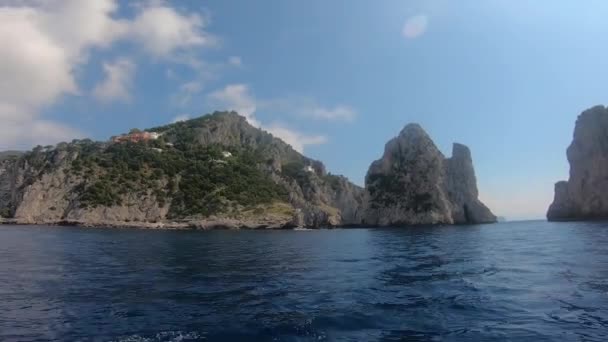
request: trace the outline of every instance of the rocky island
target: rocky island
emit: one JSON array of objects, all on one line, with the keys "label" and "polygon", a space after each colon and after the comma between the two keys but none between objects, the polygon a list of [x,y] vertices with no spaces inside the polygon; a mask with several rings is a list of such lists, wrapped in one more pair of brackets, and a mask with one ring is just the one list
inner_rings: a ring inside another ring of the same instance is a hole
[{"label": "rocky island", "polygon": [[567,156],[570,166],[569,181],[561,181],[555,184],[555,191],[554,200],[547,212],[548,221],[585,220],[608,219],[608,108],[601,106],[597,106],[583,112],[577,119],[572,142],[567,150]]},{"label": "rocky island", "polygon": [[322,162],[305,157],[283,141],[260,129],[251,126],[245,118],[233,112],[217,112],[199,118],[141,131],[135,130],[101,143],[85,139],[45,147],[39,146],[25,153],[12,152],[0,155],[0,221],[21,224],[70,224],[88,226],[127,226],[157,228],[249,228],[253,229],[298,227],[383,226],[413,224],[458,224],[495,222],[496,218],[477,198],[477,188],[470,151],[466,146],[455,144],[452,158],[445,158],[419,125],[408,125],[399,136],[388,143],[383,158],[373,163],[367,175],[365,189],[350,182],[347,178],[329,173]]},{"label": "rocky island", "polygon": [[387,143],[382,158],[372,163],[366,177],[365,223],[375,226],[387,226],[421,224],[471,224],[496,222],[496,218],[486,206],[479,201],[475,174],[470,151],[465,145],[453,144],[452,158],[445,158],[425,131],[418,124],[410,124],[405,127],[398,136]]}]

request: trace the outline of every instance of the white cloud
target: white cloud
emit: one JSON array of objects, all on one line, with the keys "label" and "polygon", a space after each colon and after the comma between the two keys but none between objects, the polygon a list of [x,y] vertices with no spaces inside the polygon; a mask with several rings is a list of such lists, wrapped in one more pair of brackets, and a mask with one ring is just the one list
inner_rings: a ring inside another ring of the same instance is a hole
[{"label": "white cloud", "polygon": [[332,121],[336,120],[339,121],[353,121],[356,116],[356,112],[352,108],[345,106],[337,106],[333,108],[316,107],[312,108],[309,113],[312,118],[325,120]]},{"label": "white cloud", "polygon": [[320,135],[306,135],[298,132],[278,123],[273,123],[263,128],[273,135],[281,139],[293,147],[297,151],[301,153],[303,152],[306,146],[313,145],[318,145],[327,143],[328,141],[327,137]]},{"label": "white cloud", "polygon": [[87,57],[87,51],[94,46],[105,46],[121,32],[122,23],[112,20],[109,16],[115,9],[115,2],[106,0],[94,1],[51,1],[34,3],[43,5],[27,7],[25,1],[19,6],[0,6],[0,44],[3,48],[0,54],[0,120],[2,124],[0,131],[0,148],[7,148],[32,143],[48,143],[52,140],[68,139],[76,130],[59,124],[40,119],[38,114],[41,109],[52,104],[63,94],[78,94],[79,90],[74,77],[75,70]]},{"label": "white cloud", "polygon": [[[118,19],[114,17],[118,7],[118,0],[97,0],[93,1],[73,0],[23,0],[19,1],[0,2],[0,45],[2,49],[0,56],[0,140],[0,149],[9,148],[39,141],[47,143],[53,139],[68,140],[77,130],[40,118],[40,112],[53,104],[64,95],[79,95],[81,92],[76,81],[76,74],[88,61],[90,53],[96,48],[107,48],[117,41],[121,40],[138,42],[147,52],[158,58],[167,58],[176,62],[180,61],[178,54],[192,48],[198,48],[212,45],[215,39],[204,31],[205,22],[201,16],[180,14],[164,2],[150,2],[138,8],[134,20]],[[107,81],[121,84],[119,74],[115,71],[113,80],[110,67]],[[113,96],[119,93],[109,86],[97,93]]]},{"label": "white cloud", "polygon": [[153,55],[159,57],[170,57],[174,52],[195,47],[203,47],[215,45],[217,43],[217,39],[203,30],[206,25],[205,19],[197,14],[193,14],[187,15],[178,13],[176,10],[161,3],[155,3],[152,5],[144,8],[136,17],[132,23],[129,32],[132,37],[143,45],[144,49]]},{"label": "white cloud", "polygon": [[222,89],[209,94],[209,98],[211,101],[219,106],[223,106],[226,110],[234,111],[245,117],[252,126],[260,127],[260,123],[255,118],[254,114],[257,108],[256,105],[256,101],[250,93],[248,86],[243,84],[232,84],[234,85],[229,85]]},{"label": "white cloud", "polygon": [[261,128],[269,132],[292,146],[297,151],[302,153],[306,146],[323,144],[327,142],[327,137],[320,135],[307,135],[299,132],[279,123],[274,123],[267,125],[260,122],[255,116],[257,108],[257,101],[250,91],[249,86],[242,84],[233,84],[212,93],[207,96],[213,105],[234,111],[245,117],[252,126]]},{"label": "white cloud", "polygon": [[236,56],[232,56],[228,58],[228,64],[237,67],[241,67],[242,65],[242,61],[241,57]]},{"label": "white cloud", "polygon": [[93,89],[93,95],[99,100],[103,102],[108,102],[117,101],[128,102],[131,98],[130,94],[136,67],[134,63],[130,60],[125,58],[121,58],[112,63],[104,63],[103,67],[105,74],[105,79]]},{"label": "white cloud", "polygon": [[349,106],[343,105],[339,105],[331,107],[324,106],[318,103],[314,99],[306,97],[291,97],[286,97],[288,98],[265,100],[267,101],[260,101],[259,107],[270,111],[287,113],[296,115],[303,118],[316,120],[329,121],[340,121],[351,122],[355,120],[357,116],[357,112]]},{"label": "white cloud", "polygon": [[172,123],[175,123],[189,120],[191,118],[189,114],[180,114],[173,118]]},{"label": "white cloud", "polygon": [[402,32],[403,36],[408,39],[414,39],[421,36],[427,31],[429,19],[426,15],[418,15],[407,18],[405,22]]}]

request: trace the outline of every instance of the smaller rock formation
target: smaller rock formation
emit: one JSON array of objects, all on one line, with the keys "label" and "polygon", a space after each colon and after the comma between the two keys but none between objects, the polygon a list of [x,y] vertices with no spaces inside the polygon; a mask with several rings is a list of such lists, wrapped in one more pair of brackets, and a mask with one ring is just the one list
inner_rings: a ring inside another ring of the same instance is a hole
[{"label": "smaller rock formation", "polygon": [[366,208],[364,218],[366,224],[380,226],[388,226],[418,224],[466,224],[495,222],[496,218],[485,205],[479,201],[475,175],[470,151],[465,145],[454,144],[452,158],[446,159],[423,129],[417,124],[408,124],[397,137],[391,140],[386,144],[383,157],[372,163],[366,177]]},{"label": "smaller rock formation", "polygon": [[597,106],[583,112],[577,119],[572,143],[567,150],[567,157],[570,164],[570,176],[568,181],[561,181],[555,184],[555,197],[547,213],[547,217],[549,221],[608,219],[608,108],[601,106]]},{"label": "smaller rock formation", "polygon": [[477,182],[470,150],[467,146],[456,143],[453,146],[452,157],[445,160],[447,187],[448,196],[451,206],[451,216],[455,224],[496,222],[497,218],[491,212],[478,198],[479,195],[477,186]]}]

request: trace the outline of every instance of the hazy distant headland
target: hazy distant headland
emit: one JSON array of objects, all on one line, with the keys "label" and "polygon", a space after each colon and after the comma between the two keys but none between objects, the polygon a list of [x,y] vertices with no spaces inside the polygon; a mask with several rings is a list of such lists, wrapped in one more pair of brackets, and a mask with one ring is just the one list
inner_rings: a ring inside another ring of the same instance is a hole
[{"label": "hazy distant headland", "polygon": [[387,226],[421,224],[470,224],[495,222],[496,218],[479,199],[471,154],[466,145],[454,144],[452,158],[445,158],[422,128],[415,124],[407,125],[398,136],[387,143],[383,156],[371,164],[364,188],[357,186],[344,177],[328,173],[323,163],[304,156],[283,141],[260,129],[251,126],[245,118],[233,112],[217,112],[199,118],[141,131],[135,130],[103,142],[80,140],[45,147],[39,146],[25,153],[7,152],[0,156],[0,221],[22,224],[73,224],[89,226],[129,226],[159,228],[264,228],[366,226]]}]

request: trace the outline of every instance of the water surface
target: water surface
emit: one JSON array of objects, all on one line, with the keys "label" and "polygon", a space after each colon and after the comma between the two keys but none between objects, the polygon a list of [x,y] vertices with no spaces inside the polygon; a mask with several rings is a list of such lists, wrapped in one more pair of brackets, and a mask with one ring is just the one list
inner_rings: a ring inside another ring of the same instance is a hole
[{"label": "water surface", "polygon": [[297,231],[164,231],[0,226],[0,341],[432,341],[608,341],[608,223],[566,223],[524,222],[492,225],[454,227]]}]

